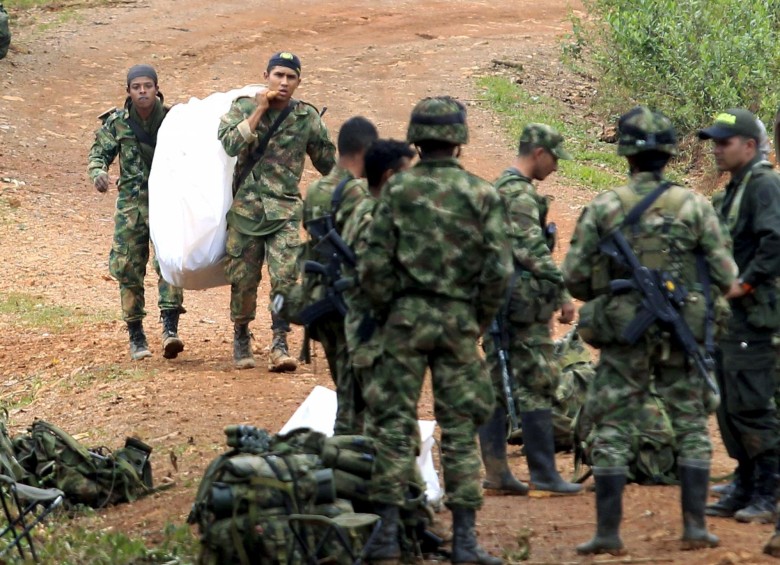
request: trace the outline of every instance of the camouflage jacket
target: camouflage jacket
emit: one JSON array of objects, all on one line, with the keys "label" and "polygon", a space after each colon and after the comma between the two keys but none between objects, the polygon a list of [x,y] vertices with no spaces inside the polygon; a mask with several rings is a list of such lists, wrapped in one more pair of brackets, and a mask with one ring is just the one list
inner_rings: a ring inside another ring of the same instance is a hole
[{"label": "camouflage jacket", "polygon": [[[370,338],[362,337],[360,329],[366,317],[376,319],[369,300],[358,284],[344,292],[344,296],[348,309],[344,320],[346,341],[352,364],[358,368],[367,368],[372,366],[374,361],[381,353],[381,342],[378,328],[374,330]],[[378,200],[369,194],[358,203],[353,212],[346,220],[341,233],[346,244],[358,255],[364,255],[367,243],[366,239],[367,229],[373,221]],[[357,277],[357,271],[351,271],[347,266],[344,275]]]},{"label": "camouflage jacket", "polygon": [[349,179],[342,190],[341,201],[334,220],[336,229],[341,233],[344,223],[356,207],[368,194],[366,183],[364,179],[355,179],[349,171],[336,165],[326,176],[311,183],[307,189],[303,207],[303,219],[304,223],[310,220],[332,214],[331,204],[336,187],[345,179]]},{"label": "camouflage jacket", "polygon": [[508,230],[515,266],[522,272],[528,273],[530,277],[518,277],[515,287],[518,293],[525,294],[521,286],[529,286],[530,279],[545,280],[554,283],[558,290],[555,302],[557,307],[566,302],[571,301],[571,297],[565,287],[561,272],[553,260],[550,247],[545,231],[549,206],[548,199],[538,194],[531,180],[523,175],[516,169],[510,168],[499,177],[494,185],[497,189],[507,213]]},{"label": "camouflage jacket", "polygon": [[484,330],[498,311],[512,270],[510,249],[505,233],[505,217],[498,195],[490,184],[464,170],[455,158],[421,160],[411,169],[393,176],[384,189],[372,223],[367,229],[365,247],[358,256],[358,271],[361,288],[377,311],[387,313],[387,308],[394,298],[407,295],[436,296],[469,303],[474,306],[480,329]]},{"label": "camouflage jacket", "polygon": [[[699,249],[704,254],[712,283],[725,292],[736,277],[737,269],[731,255],[731,240],[710,203],[703,196],[678,186],[672,186],[643,214],[637,226],[640,233],[654,235],[663,240],[663,248],[644,256],[636,252],[643,265],[670,271],[677,281],[689,287],[695,286],[695,254]],[[584,210],[578,222],[562,267],[564,281],[574,297],[584,300],[590,300],[608,291],[610,280],[627,277],[626,269],[612,263],[599,250],[599,241],[620,224],[633,206],[625,206],[616,191],[607,191],[598,195]],[[631,177],[628,185],[637,200],[650,193],[660,184],[651,173],[639,173]],[[678,199],[672,211],[663,206],[666,198]],[[647,260],[651,254],[665,264],[650,265]],[[624,232],[631,246],[635,246],[633,235],[626,228]]]},{"label": "camouflage jacket", "polygon": [[130,112],[127,107],[112,113],[106,118],[104,124],[95,132],[95,140],[88,155],[88,174],[93,182],[101,173],[106,172],[113,161],[119,156],[120,175],[118,181],[118,194],[116,206],[119,211],[137,208],[143,218],[148,218],[148,182],[150,170],[141,155],[140,144],[135,134],[128,123]]},{"label": "camouflage jacket", "polygon": [[[273,135],[262,158],[258,161],[240,187],[234,187],[234,198],[231,211],[240,216],[255,220],[279,220],[300,218],[301,208],[301,196],[298,184],[301,178],[307,153],[315,167],[321,174],[328,174],[335,164],[335,147],[330,139],[328,131],[315,107],[300,101],[294,101],[294,108]],[[280,111],[270,110],[264,114],[255,132],[249,132],[245,120],[254,112],[256,105],[252,97],[240,97],[233,102],[230,111],[221,117],[218,132],[218,136],[227,154],[238,157],[235,171],[240,171],[251,153],[274,122]]]}]

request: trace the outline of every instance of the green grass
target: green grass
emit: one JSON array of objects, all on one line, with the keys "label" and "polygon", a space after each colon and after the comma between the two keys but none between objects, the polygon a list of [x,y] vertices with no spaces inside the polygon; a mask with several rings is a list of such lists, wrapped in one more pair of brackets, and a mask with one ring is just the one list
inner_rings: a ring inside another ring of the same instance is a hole
[{"label": "green grass", "polygon": [[[116,365],[111,365],[103,367],[95,367],[77,374],[73,382],[78,388],[87,388],[96,382],[102,382],[118,380],[127,381],[137,381],[152,378],[157,374],[156,370],[143,369],[137,368],[126,368]],[[112,397],[116,393],[108,391],[108,397]]]},{"label": "green grass", "polygon": [[15,325],[31,328],[43,329],[55,333],[86,324],[109,321],[114,317],[106,312],[94,312],[67,306],[60,306],[47,303],[45,299],[39,296],[17,293],[0,294],[0,316],[10,317]]},{"label": "green grass", "polygon": [[200,544],[187,525],[167,525],[161,533],[150,533],[152,538],[160,539],[154,548],[147,547],[145,539],[138,537],[132,537],[120,532],[110,531],[90,523],[95,520],[89,515],[95,513],[89,509],[78,511],[76,519],[69,521],[63,514],[50,521],[42,531],[38,529],[36,550],[40,553],[42,563],[57,563],[61,565],[80,565],[88,563],[92,565],[153,564],[182,565],[196,563]]},{"label": "green grass", "polygon": [[615,145],[601,142],[592,134],[593,124],[577,118],[562,103],[551,97],[533,95],[505,77],[481,77],[477,83],[493,111],[498,115],[512,140],[517,140],[524,126],[533,122],[545,123],[557,129],[565,138],[565,146],[574,158],[570,161],[559,161],[559,174],[577,184],[598,192],[613,187],[624,180],[625,160],[615,154]]}]

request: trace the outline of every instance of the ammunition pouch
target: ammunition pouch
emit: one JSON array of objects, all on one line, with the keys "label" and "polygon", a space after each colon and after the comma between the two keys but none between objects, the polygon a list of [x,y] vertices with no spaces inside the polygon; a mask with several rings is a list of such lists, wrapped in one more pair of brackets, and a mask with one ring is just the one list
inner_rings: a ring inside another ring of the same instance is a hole
[{"label": "ammunition pouch", "polygon": [[760,329],[775,330],[780,329],[780,294],[778,286],[778,282],[775,280],[757,286],[752,293],[742,298],[742,304],[747,312],[747,322],[755,328]]},{"label": "ammunition pouch", "polygon": [[560,284],[544,279],[536,279],[530,272],[523,270],[518,275],[516,284],[511,293],[507,311],[507,318],[510,324],[525,325],[536,323],[547,323],[551,318],[560,305]]}]

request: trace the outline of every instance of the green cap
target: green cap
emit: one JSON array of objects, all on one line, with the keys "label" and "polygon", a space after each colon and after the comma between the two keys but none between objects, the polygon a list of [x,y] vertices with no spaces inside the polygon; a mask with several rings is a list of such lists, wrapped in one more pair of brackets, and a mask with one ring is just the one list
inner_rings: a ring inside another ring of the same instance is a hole
[{"label": "green cap", "polygon": [[528,143],[536,147],[541,147],[547,150],[558,159],[571,160],[572,156],[563,148],[563,137],[557,130],[545,124],[537,123],[532,123],[525,126],[519,140],[520,144]]},{"label": "green cap", "polygon": [[762,137],[762,133],[758,124],[756,116],[746,109],[733,108],[716,115],[713,125],[698,132],[698,137],[703,140],[712,139],[719,140],[726,139],[738,135],[751,138],[758,140]]},{"label": "green cap", "polygon": [[466,123],[466,108],[457,100],[448,96],[424,98],[413,108],[407,132],[407,143],[416,143],[427,140],[435,140],[447,142],[457,145],[462,145],[468,143],[468,129]]},{"label": "green cap", "polygon": [[618,143],[617,154],[621,156],[630,156],[649,151],[658,151],[672,155],[677,155],[676,142],[676,131],[670,119],[660,112],[653,111],[643,106],[637,106],[620,117],[618,124]]}]

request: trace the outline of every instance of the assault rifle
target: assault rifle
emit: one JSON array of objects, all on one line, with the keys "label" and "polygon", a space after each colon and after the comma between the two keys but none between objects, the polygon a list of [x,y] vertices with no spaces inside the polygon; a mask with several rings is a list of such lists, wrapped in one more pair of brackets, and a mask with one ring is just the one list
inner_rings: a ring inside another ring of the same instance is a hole
[{"label": "assault rifle", "polygon": [[647,268],[641,264],[620,229],[616,229],[599,243],[599,250],[619,264],[631,270],[631,278],[610,281],[610,289],[613,294],[619,294],[634,290],[639,291],[642,297],[640,309],[638,313],[625,330],[622,337],[630,344],[635,344],[652,324],[656,323],[665,328],[669,328],[679,344],[693,362],[697,371],[714,394],[719,397],[720,393],[718,386],[712,376],[714,362],[708,351],[702,351],[687,324],[680,313],[688,293],[687,289],[677,284],[669,273]]},{"label": "assault rifle", "polygon": [[504,317],[499,313],[493,320],[488,331],[493,339],[497,353],[501,373],[502,387],[507,404],[507,411],[510,421],[511,427],[510,434],[519,429],[517,412],[512,391],[512,375],[511,368],[505,336],[507,337]]}]

